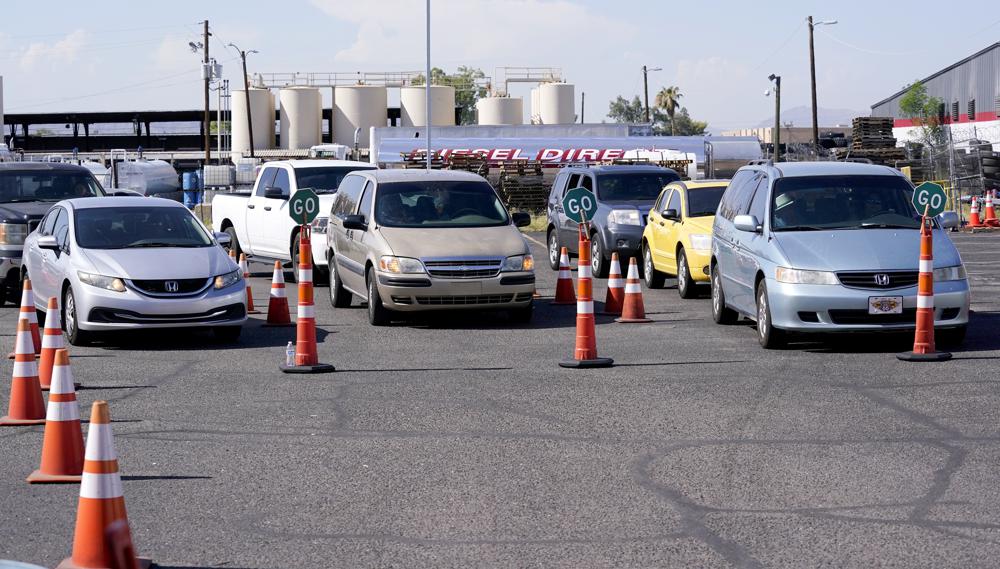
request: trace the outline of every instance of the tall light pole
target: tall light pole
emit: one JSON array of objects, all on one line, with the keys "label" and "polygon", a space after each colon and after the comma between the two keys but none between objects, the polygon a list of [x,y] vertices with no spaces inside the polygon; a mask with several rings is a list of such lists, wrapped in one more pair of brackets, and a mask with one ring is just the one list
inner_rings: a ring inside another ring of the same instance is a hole
[{"label": "tall light pole", "polygon": [[208,165],[211,159],[211,143],[210,124],[211,120],[210,109],[210,86],[212,75],[209,66],[210,62],[209,53],[209,36],[211,35],[209,29],[209,21],[205,19],[204,24],[203,54],[204,76],[204,122],[203,127],[204,131],[205,165]]},{"label": "tall light pole", "polygon": [[663,68],[648,68],[644,64],[642,68],[643,73],[644,91],[645,122],[650,125],[651,123],[648,95],[648,72],[653,71],[661,71]]},{"label": "tall light pole", "polygon": [[813,17],[809,16],[807,20],[809,29],[809,51],[811,82],[812,127],[814,149],[818,151],[819,145],[818,115],[816,81],[814,47],[814,27],[821,25],[833,25],[838,22],[835,20],[814,22]]},{"label": "tall light pole", "polygon": [[[230,43],[229,46],[237,50],[242,60],[242,64],[244,84],[245,102],[248,127],[248,135],[250,150],[250,157],[255,158],[254,147],[252,121],[251,104],[249,92],[249,83],[246,62],[246,56],[249,54],[259,53],[256,50],[244,51],[234,44]],[[270,118],[273,120],[273,116]]]},{"label": "tall light pole", "polygon": [[426,64],[425,87],[425,99],[426,131],[426,170],[430,171],[432,167],[431,129],[432,121],[431,88],[431,61],[430,10],[431,4],[430,0],[426,0]]},{"label": "tall light pole", "polygon": [[[774,86],[775,104],[775,122],[774,131],[772,135],[773,151],[773,162],[778,163],[780,159],[780,95],[781,77],[772,73],[768,78]],[[770,92],[765,92],[766,96]]]}]

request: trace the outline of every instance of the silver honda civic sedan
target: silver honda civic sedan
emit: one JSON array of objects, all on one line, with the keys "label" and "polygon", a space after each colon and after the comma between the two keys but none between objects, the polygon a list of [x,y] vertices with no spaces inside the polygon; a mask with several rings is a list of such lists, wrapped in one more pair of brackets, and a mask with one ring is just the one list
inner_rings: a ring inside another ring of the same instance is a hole
[{"label": "silver honda civic sedan", "polygon": [[[911,330],[915,327],[920,246],[920,215],[912,204],[914,186],[898,171],[887,167],[856,163],[806,162],[798,163],[756,164],[739,169],[722,198],[714,222],[710,273],[713,318],[718,323],[732,323],[742,314],[757,322],[758,339],[765,348],[781,347],[789,333]],[[957,344],[964,339],[969,317],[970,291],[965,266],[945,230],[958,224],[957,214],[947,211],[933,220],[935,325],[940,343]]]},{"label": "silver honda civic sedan", "polygon": [[95,332],[145,328],[211,327],[220,340],[235,342],[247,317],[245,283],[237,265],[226,253],[220,243],[223,238],[214,236],[181,204],[165,199],[137,197],[107,197],[67,200],[57,203],[45,216],[37,229],[25,239],[23,273],[32,280],[37,308],[45,312],[49,298],[58,297],[67,338],[74,345],[87,344]]}]

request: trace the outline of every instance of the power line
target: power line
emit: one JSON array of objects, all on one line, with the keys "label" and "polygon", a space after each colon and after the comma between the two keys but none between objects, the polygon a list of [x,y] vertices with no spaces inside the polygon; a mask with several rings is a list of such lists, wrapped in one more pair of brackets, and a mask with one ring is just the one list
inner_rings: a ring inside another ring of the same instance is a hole
[{"label": "power line", "polygon": [[[111,33],[121,33],[135,31],[144,31],[160,29],[179,28],[189,26],[193,24],[173,24],[169,25],[152,26],[99,30],[82,30],[87,32],[96,34]],[[38,34],[16,35],[3,35],[9,39],[23,39],[47,37],[56,37],[69,35],[83,29],[82,28],[68,32]]]},{"label": "power line", "polygon": [[750,74],[756,71],[771,59],[775,55],[780,51],[795,37],[805,24],[805,20],[799,23],[799,24],[783,42],[766,57],[750,70]]}]

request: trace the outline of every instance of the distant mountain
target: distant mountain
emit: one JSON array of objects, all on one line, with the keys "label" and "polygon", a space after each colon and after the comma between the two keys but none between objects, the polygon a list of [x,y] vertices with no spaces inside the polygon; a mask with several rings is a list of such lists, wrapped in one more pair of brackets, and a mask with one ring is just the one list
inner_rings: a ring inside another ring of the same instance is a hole
[{"label": "distant mountain", "polygon": [[[846,109],[832,109],[819,107],[818,112],[818,123],[819,127],[844,126],[851,126],[852,119],[859,116],[869,116],[871,111],[861,111]],[[796,127],[811,127],[812,121],[811,106],[799,106],[787,109],[782,109],[781,116],[781,121],[783,125],[790,123]],[[759,127],[769,127],[774,125],[774,114],[767,119],[755,125]]]}]

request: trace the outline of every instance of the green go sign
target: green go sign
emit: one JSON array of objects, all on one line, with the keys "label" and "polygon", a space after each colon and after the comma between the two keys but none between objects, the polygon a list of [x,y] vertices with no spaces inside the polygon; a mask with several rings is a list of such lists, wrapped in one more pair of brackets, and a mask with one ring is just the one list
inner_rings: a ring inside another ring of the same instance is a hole
[{"label": "green go sign", "polygon": [[311,223],[317,216],[319,212],[319,199],[315,192],[308,188],[304,188],[295,192],[289,201],[289,216],[298,224],[303,225]]},{"label": "green go sign", "polygon": [[571,189],[567,192],[562,201],[565,215],[570,219],[578,223],[582,223],[593,218],[596,213],[597,208],[597,204],[595,196],[590,190],[580,187]]},{"label": "green go sign", "polygon": [[924,182],[915,188],[913,195],[912,202],[921,215],[927,210],[929,216],[936,216],[944,211],[947,201],[947,196],[944,190],[940,185],[930,182]]}]

